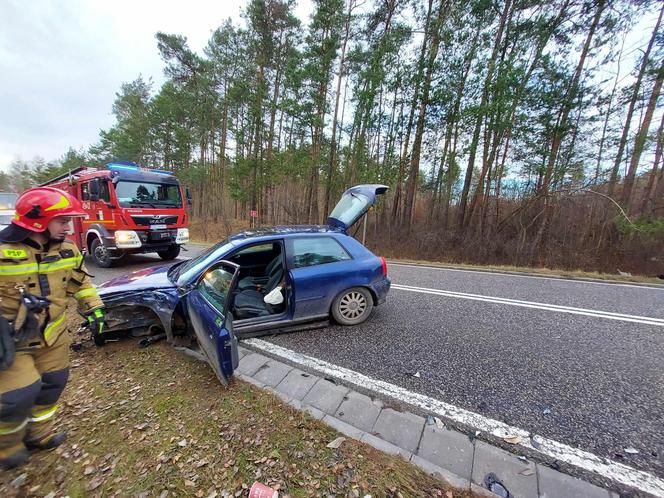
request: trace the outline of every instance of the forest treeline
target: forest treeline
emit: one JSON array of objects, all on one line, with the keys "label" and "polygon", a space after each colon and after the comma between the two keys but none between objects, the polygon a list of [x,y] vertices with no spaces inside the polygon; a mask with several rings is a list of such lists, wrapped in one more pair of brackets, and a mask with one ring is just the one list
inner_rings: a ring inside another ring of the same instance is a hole
[{"label": "forest treeline", "polygon": [[260,224],[323,222],[344,188],[359,183],[389,184],[390,192],[369,219],[369,245],[387,255],[424,259],[543,266],[655,274],[664,272],[664,107],[660,96],[664,77],[664,3],[648,0],[554,0],[546,3],[529,0],[315,0],[309,20],[297,19],[293,0],[249,0],[240,23],[222,22],[200,54],[189,47],[184,36],[157,32],[155,39],[164,62],[166,82],[159,88],[142,76],[121,86],[112,109],[117,121],[87,150],[69,152],[56,163],[16,161],[0,181],[16,190],[73,166],[121,159],[173,170],[193,189],[193,217],[206,225],[228,225],[258,210]]}]

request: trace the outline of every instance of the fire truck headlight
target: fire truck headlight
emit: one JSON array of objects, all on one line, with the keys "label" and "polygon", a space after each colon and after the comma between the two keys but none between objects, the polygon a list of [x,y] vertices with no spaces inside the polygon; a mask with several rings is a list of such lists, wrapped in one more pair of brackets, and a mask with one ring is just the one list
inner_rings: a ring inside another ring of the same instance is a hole
[{"label": "fire truck headlight", "polygon": [[121,248],[133,248],[140,247],[141,243],[140,239],[138,235],[135,231],[129,230],[119,230],[115,232],[115,239],[116,247]]},{"label": "fire truck headlight", "polygon": [[176,244],[183,244],[189,242],[189,232],[188,228],[177,228]]}]

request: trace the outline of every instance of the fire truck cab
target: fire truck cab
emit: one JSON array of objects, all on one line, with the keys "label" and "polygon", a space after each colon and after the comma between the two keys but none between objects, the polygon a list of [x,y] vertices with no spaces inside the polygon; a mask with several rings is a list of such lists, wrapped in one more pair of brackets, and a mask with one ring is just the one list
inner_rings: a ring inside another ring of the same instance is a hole
[{"label": "fire truck cab", "polygon": [[179,255],[181,245],[189,241],[186,205],[192,203],[188,193],[171,172],[141,168],[132,163],[108,163],[105,169],[83,167],[42,184],[68,191],[79,199],[88,216],[84,219],[76,218],[73,222],[74,233],[72,237],[83,253],[89,253],[98,266],[108,268],[118,263],[128,254],[156,252],[163,260],[172,260]]}]

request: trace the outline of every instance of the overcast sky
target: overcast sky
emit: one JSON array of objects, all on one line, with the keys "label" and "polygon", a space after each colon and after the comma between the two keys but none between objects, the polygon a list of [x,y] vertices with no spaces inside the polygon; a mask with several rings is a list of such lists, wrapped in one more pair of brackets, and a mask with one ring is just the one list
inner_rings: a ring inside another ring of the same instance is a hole
[{"label": "overcast sky", "polygon": [[[159,31],[187,36],[191,49],[200,52],[214,30],[230,17],[237,23],[243,22],[240,15],[248,0],[48,0],[0,0],[0,169],[5,169],[17,157],[28,160],[38,155],[48,161],[60,158],[69,147],[86,149],[98,140],[100,129],[107,129],[115,123],[110,108],[122,83],[132,81],[140,75],[154,82],[153,90],[158,90],[165,79],[162,72],[163,66],[154,35]],[[656,13],[642,18],[640,23],[628,36],[621,73],[629,74],[640,47],[645,46],[655,23]],[[311,0],[299,0],[295,13],[306,24],[312,10]],[[612,79],[612,71],[605,68],[602,77]]]},{"label": "overcast sky", "polygon": [[[229,16],[239,24],[241,11],[246,4],[245,0],[104,0],[0,0],[0,169],[7,169],[8,164],[18,156],[27,160],[39,155],[48,161],[59,158],[70,146],[86,148],[98,140],[99,130],[112,126],[111,106],[122,83],[134,80],[141,74],[146,78],[152,77],[157,90],[164,80],[163,67],[154,35],[159,31],[187,36],[191,49],[201,51],[212,33]],[[301,0],[295,13],[305,22],[311,10],[309,1]]]}]

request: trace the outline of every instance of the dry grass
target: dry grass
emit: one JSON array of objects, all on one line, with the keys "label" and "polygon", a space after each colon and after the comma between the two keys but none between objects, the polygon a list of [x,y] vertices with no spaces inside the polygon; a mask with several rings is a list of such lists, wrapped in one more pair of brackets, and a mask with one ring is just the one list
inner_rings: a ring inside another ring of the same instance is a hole
[{"label": "dry grass", "polygon": [[[629,282],[659,285],[664,285],[664,281],[657,278],[638,275],[625,275],[577,270],[570,270],[502,265],[478,265],[416,259],[391,258],[390,261],[397,263],[403,263],[456,268],[463,269],[505,272],[527,273],[545,276],[575,279],[583,278],[621,282]],[[218,226],[209,232],[219,233],[218,237],[205,238],[200,226],[192,230],[192,242],[203,245],[210,245],[228,235],[222,227]],[[245,230],[249,227],[238,224],[236,228],[229,233]]]},{"label": "dry grass", "polygon": [[628,275],[612,274],[596,272],[589,272],[578,270],[566,270],[542,268],[495,265],[490,266],[452,263],[441,261],[434,261],[407,259],[390,259],[389,261],[396,263],[402,263],[431,266],[448,267],[453,268],[486,271],[525,273],[545,276],[567,278],[573,279],[578,278],[594,279],[621,282],[631,282],[664,285],[664,280],[638,275]]},{"label": "dry grass", "polygon": [[[338,450],[326,448],[340,434],[315,419],[284,404],[274,396],[236,379],[227,389],[220,385],[207,365],[178,353],[164,342],[140,351],[132,340],[126,340],[97,349],[87,342],[82,352],[73,354],[71,381],[63,397],[60,424],[69,431],[69,441],[56,451],[34,454],[29,464],[22,469],[4,473],[0,482],[0,497],[48,496],[162,496],[247,496],[249,487],[257,480],[279,489],[280,496],[381,496],[471,497],[470,493],[449,488],[397,457],[387,455],[356,441],[346,440]],[[17,489],[8,484],[21,474],[27,474],[26,482]]]}]

